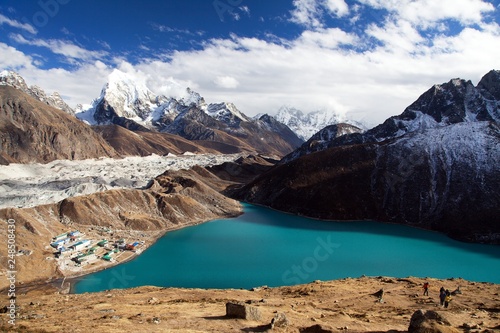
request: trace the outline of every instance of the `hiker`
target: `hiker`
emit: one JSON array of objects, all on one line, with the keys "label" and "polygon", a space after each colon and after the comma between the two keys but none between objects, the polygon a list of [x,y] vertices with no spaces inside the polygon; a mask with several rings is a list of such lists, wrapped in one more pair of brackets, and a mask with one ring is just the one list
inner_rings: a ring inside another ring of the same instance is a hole
[{"label": "hiker", "polygon": [[423,295],[426,296],[428,296],[429,283],[427,282],[425,282],[423,286],[424,291]]},{"label": "hiker", "polygon": [[453,300],[452,299],[451,294],[449,290],[446,290],[445,294],[446,294],[444,302],[444,307],[447,308],[448,308],[449,303]]},{"label": "hiker", "polygon": [[443,306],[444,306],[445,299],[446,295],[446,292],[443,286],[442,288],[441,286],[440,291],[439,297],[440,299],[440,305]]}]

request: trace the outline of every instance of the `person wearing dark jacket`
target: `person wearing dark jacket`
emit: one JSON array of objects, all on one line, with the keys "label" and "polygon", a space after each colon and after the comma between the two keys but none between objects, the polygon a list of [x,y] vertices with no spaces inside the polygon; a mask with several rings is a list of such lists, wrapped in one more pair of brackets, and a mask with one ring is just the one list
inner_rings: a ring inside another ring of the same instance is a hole
[{"label": "person wearing dark jacket", "polygon": [[440,305],[443,306],[444,306],[445,299],[446,295],[446,292],[443,286],[442,288],[441,286],[440,291],[439,297],[440,299]]}]

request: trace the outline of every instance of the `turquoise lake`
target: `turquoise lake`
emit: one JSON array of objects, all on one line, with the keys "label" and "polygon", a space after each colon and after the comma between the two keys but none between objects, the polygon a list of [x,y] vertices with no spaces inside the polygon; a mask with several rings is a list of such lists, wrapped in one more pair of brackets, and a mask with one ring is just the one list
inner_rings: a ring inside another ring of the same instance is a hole
[{"label": "turquoise lake", "polygon": [[330,280],[364,275],[368,276],[462,278],[474,281],[500,283],[500,246],[465,243],[453,240],[442,234],[398,225],[373,222],[342,222],[318,221],[286,214],[260,207],[245,204],[245,213],[237,218],[212,221],[196,226],[170,232],[132,261],[81,278],[72,288],[75,293],[92,292],[118,288],[127,288],[146,285],[169,287],[204,288],[248,288],[266,285],[270,287],[306,283],[316,280]]}]

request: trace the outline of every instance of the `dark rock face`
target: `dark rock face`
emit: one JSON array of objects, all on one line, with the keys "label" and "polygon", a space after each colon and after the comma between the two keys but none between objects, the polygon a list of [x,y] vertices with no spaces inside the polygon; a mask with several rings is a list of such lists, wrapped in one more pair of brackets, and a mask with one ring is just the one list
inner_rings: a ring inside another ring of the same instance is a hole
[{"label": "dark rock face", "polygon": [[379,125],[363,133],[357,132],[336,137],[326,140],[316,149],[306,149],[302,147],[285,157],[284,162],[312,152],[333,147],[355,144],[380,142],[403,136],[408,133],[425,131],[429,129],[446,126],[462,122],[489,121],[500,121],[500,98],[496,97],[500,92],[500,71],[493,70],[484,76],[476,87],[469,81],[458,79],[453,79],[446,83],[434,86],[419,97],[416,101],[406,108],[401,115],[391,117]]},{"label": "dark rock face", "polygon": [[[406,224],[441,231],[457,239],[476,242],[500,243],[500,169],[497,164],[500,159],[500,127],[495,113],[498,102],[485,99],[480,90],[473,87],[469,81],[453,80],[446,84],[434,87],[424,94],[398,117],[392,117],[382,124],[363,134],[356,133],[341,136],[326,143],[329,148],[304,155],[300,151],[295,159],[279,165],[262,175],[234,194],[239,199],[293,213],[322,219],[343,220],[371,219]],[[491,83],[497,81],[488,79],[483,91],[496,91]]]},{"label": "dark rock face", "polygon": [[492,70],[483,77],[478,84],[477,88],[481,91],[482,95],[487,99],[500,101],[500,71],[496,70]]},{"label": "dark rock face", "polygon": [[351,134],[356,134],[360,135],[363,130],[351,124],[342,123],[331,125],[326,127],[317,133],[312,136],[308,141],[303,144],[297,149],[288,155],[283,158],[281,162],[286,162],[296,158],[300,156],[306,155],[314,152],[324,150],[334,146],[338,146],[340,141],[336,139]]},{"label": "dark rock face", "polygon": [[99,157],[113,157],[118,155],[114,149],[110,146],[96,133],[88,126],[61,110],[57,109],[37,100],[17,89],[7,86],[0,86],[0,164],[37,162],[46,163],[56,159],[69,159],[74,160]]},{"label": "dark rock face", "polygon": [[[278,166],[256,179],[235,194],[238,199],[268,206],[284,211],[316,218],[338,220],[352,220],[369,219],[407,224],[440,231],[461,240],[500,243],[500,221],[499,206],[500,170],[495,166],[500,157],[500,130],[497,124],[492,122],[479,122],[474,124],[459,124],[381,143],[344,146],[327,149]],[[482,144],[476,145],[478,138]]]},{"label": "dark rock face", "polygon": [[369,145],[359,145],[350,147],[340,147],[318,152],[276,167],[267,172],[235,193],[235,197],[242,200],[267,206],[280,210],[316,218],[331,219],[354,219],[358,216],[368,216],[373,212],[378,213],[376,202],[367,188],[370,183],[371,175],[375,167],[376,147]]},{"label": "dark rock face", "polygon": [[338,332],[338,328],[337,330],[335,330],[332,328],[326,327],[323,325],[322,325],[317,324],[312,326],[300,329],[299,332],[302,333],[331,333]]},{"label": "dark rock face", "polygon": [[237,122],[232,119],[229,123],[215,119],[196,106],[193,105],[179,114],[174,120],[167,119],[167,123],[158,123],[160,131],[178,135],[189,140],[202,140],[222,142],[241,147],[243,151],[254,152],[282,156],[298,147],[301,141],[293,132],[284,125],[279,126],[268,118],[263,119],[266,121],[257,121],[249,120]]},{"label": "dark rock face", "polygon": [[[270,169],[276,164],[277,160],[271,160],[261,156],[250,155],[248,156],[239,158],[233,162],[228,162],[218,165],[206,167],[207,170],[223,180],[233,182],[232,190],[236,187],[240,187],[249,182]],[[231,191],[226,191],[227,193]]]},{"label": "dark rock face", "polygon": [[388,144],[382,145],[377,154],[376,167],[371,179],[371,187],[373,195],[380,200],[386,220],[420,226],[431,229],[441,231],[456,238],[472,241],[500,242],[499,194],[500,178],[500,170],[495,165],[500,157],[500,133],[498,123],[492,122],[479,122],[475,123],[462,123],[407,136]]},{"label": "dark rock face", "polygon": [[286,142],[290,142],[291,145],[295,147],[299,147],[303,142],[289,127],[278,121],[273,117],[266,114],[259,117],[259,121],[266,126],[269,130],[278,134]]}]

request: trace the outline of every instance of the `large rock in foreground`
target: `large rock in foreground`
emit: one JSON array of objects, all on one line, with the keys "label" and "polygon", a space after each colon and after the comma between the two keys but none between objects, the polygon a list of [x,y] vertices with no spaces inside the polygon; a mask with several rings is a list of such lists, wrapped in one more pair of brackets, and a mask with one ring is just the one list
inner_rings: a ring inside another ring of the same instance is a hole
[{"label": "large rock in foreground", "polygon": [[457,333],[460,331],[452,327],[448,320],[446,320],[443,316],[436,312],[431,310],[427,311],[419,310],[412,315],[409,326],[408,333]]},{"label": "large rock in foreground", "polygon": [[256,307],[238,302],[227,302],[226,305],[226,316],[232,318],[239,318],[248,320],[259,321],[263,318],[262,317],[260,310]]}]

